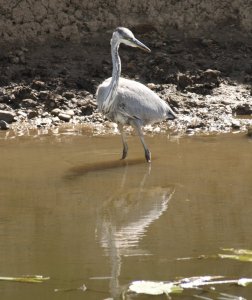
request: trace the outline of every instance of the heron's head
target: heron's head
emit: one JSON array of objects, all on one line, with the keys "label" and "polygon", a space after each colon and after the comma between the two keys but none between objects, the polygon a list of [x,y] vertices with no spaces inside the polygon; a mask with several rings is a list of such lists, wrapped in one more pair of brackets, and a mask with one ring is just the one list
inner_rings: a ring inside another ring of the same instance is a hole
[{"label": "heron's head", "polygon": [[117,27],[113,34],[112,40],[116,40],[119,43],[123,43],[129,46],[133,47],[137,47],[147,52],[151,52],[151,50],[141,42],[135,38],[133,33],[128,29],[124,27]]}]

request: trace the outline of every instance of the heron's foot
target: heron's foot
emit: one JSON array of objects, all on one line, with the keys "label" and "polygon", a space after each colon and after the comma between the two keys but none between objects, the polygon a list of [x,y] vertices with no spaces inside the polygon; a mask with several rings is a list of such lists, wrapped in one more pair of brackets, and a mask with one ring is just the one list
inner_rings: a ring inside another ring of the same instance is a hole
[{"label": "heron's foot", "polygon": [[123,160],[127,157],[127,153],[123,152],[121,159],[122,160]]},{"label": "heron's foot", "polygon": [[151,153],[147,148],[145,151],[145,157],[147,162],[150,163],[151,161]]},{"label": "heron's foot", "polygon": [[128,150],[124,148],[123,151],[122,155],[121,160],[125,159],[127,156]]}]

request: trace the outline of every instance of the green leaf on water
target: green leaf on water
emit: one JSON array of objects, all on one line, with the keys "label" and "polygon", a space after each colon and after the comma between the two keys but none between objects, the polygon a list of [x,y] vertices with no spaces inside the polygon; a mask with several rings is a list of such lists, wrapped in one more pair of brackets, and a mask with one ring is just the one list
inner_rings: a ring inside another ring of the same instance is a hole
[{"label": "green leaf on water", "polygon": [[131,283],[129,287],[129,291],[134,292],[138,294],[158,295],[160,295],[164,294],[168,295],[171,293],[181,293],[183,290],[183,288],[176,284],[172,282],[162,282],[146,281],[142,280],[144,281],[135,281]]},{"label": "green leaf on water", "polygon": [[58,288],[53,290],[56,292],[68,292],[77,291],[79,290],[85,292],[87,289],[86,285],[84,283],[83,285],[77,288],[70,288],[64,289],[66,288],[62,289],[63,288],[59,289]]},{"label": "green leaf on water", "polygon": [[6,277],[0,276],[0,280],[5,281],[23,282],[24,283],[41,283],[45,281],[50,279],[49,277],[45,277],[41,275],[24,275],[26,276],[16,277]]},{"label": "green leaf on water", "polygon": [[[133,292],[137,294],[158,295],[164,295],[162,294],[169,295],[175,293],[181,293],[187,289],[199,289],[208,286],[222,285],[231,284],[236,284],[245,287],[252,283],[252,278],[228,279],[226,279],[222,276],[198,276],[194,277],[184,278],[177,281],[162,282],[148,281],[134,281],[130,284],[128,288],[128,292]],[[194,297],[204,299],[212,299],[201,295],[194,295]],[[224,300],[224,294],[220,296]],[[225,296],[227,298],[228,293]]]},{"label": "green leaf on water", "polygon": [[241,286],[245,287],[252,283],[252,279],[250,278],[242,278],[238,280],[237,284]]},{"label": "green leaf on water", "polygon": [[177,261],[192,260],[209,259],[216,258],[216,255],[203,255],[203,254],[196,257],[184,257],[176,258]]},{"label": "green leaf on water", "polygon": [[222,250],[227,252],[231,252],[233,254],[218,254],[218,257],[223,258],[232,259],[241,261],[246,262],[252,262],[252,252],[251,250],[243,249],[226,248],[222,248]]},{"label": "green leaf on water", "polygon": [[252,250],[244,249],[227,248],[221,248],[221,250],[229,252],[231,252],[234,254],[251,255],[252,257]]},{"label": "green leaf on water", "polygon": [[233,295],[225,293],[219,293],[218,300],[246,300],[246,299],[240,296]]},{"label": "green leaf on water", "polygon": [[225,277],[221,276],[212,276],[206,275],[208,276],[197,276],[186,278],[184,278],[178,281],[179,286],[180,286],[184,289],[196,288],[207,285],[211,284],[213,282],[220,282],[222,281],[217,281],[217,279],[222,279]]},{"label": "green leaf on water", "polygon": [[193,295],[194,299],[195,298],[206,300],[213,300],[213,298],[211,298],[199,295]]},{"label": "green leaf on water", "polygon": [[220,253],[216,255],[200,255],[196,257],[184,257],[176,258],[176,260],[181,261],[187,260],[204,259],[218,259],[216,258],[226,259],[224,258],[230,259],[237,260],[245,262],[252,262],[252,250],[243,249],[227,248],[223,248],[220,250],[225,251],[230,253]]},{"label": "green leaf on water", "polygon": [[252,256],[240,255],[224,254],[218,254],[219,257],[223,259],[228,258],[226,259],[230,259],[237,260],[247,262],[252,262]]}]

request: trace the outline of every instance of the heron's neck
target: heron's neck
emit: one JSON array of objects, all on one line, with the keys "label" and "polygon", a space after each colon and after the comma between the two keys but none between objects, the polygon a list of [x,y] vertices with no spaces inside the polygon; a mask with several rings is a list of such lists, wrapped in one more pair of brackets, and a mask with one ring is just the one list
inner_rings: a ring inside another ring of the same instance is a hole
[{"label": "heron's neck", "polygon": [[113,105],[115,99],[120,77],[121,71],[121,63],[118,51],[119,49],[119,42],[112,39],[111,44],[111,49],[112,61],[113,65],[112,78],[109,86],[109,90],[106,98],[104,102],[103,109],[105,113],[108,113],[111,109]]},{"label": "heron's neck", "polygon": [[112,75],[111,86],[115,85],[114,84],[118,85],[119,79],[121,72],[121,61],[120,59],[118,49],[119,51],[119,44],[120,43],[116,42],[114,44],[112,43],[111,47],[111,51],[113,67]]}]

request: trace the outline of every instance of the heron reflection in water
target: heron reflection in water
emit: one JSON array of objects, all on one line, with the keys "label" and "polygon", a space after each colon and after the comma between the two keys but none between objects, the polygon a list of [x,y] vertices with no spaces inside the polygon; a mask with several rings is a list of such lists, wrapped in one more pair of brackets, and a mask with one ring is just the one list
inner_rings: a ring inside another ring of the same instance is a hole
[{"label": "heron reflection in water", "polygon": [[119,282],[119,277],[121,272],[122,258],[126,256],[134,256],[151,255],[148,250],[139,248],[139,241],[144,237],[149,226],[154,222],[159,219],[162,214],[167,210],[169,202],[173,195],[175,190],[173,186],[162,187],[158,186],[152,186],[147,182],[150,174],[150,168],[146,168],[146,172],[142,175],[138,173],[134,182],[140,182],[136,187],[128,187],[127,178],[133,170],[131,167],[125,167],[122,174],[121,186],[106,200],[104,201],[102,206],[99,210],[99,216],[97,224],[97,238],[106,255],[110,257],[111,269],[110,291],[113,299],[120,299],[121,289]]},{"label": "heron reflection in water", "polygon": [[138,82],[120,77],[121,73],[121,63],[118,51],[120,43],[122,43],[132,47],[137,47],[147,52],[151,51],[148,47],[134,37],[133,33],[129,29],[122,27],[118,27],[113,33],[111,41],[111,51],[113,66],[112,77],[105,80],[97,89],[97,101],[99,110],[110,120],[118,124],[119,131],[121,132],[123,147],[122,159],[126,158],[128,151],[128,147],[123,129],[124,125],[130,125],[135,129],[141,140],[144,149],[146,161],[151,162],[151,154],[145,142],[141,128],[142,126],[162,121],[166,119],[174,119],[176,115],[169,105],[164,101],[154,92],[144,85]]}]

